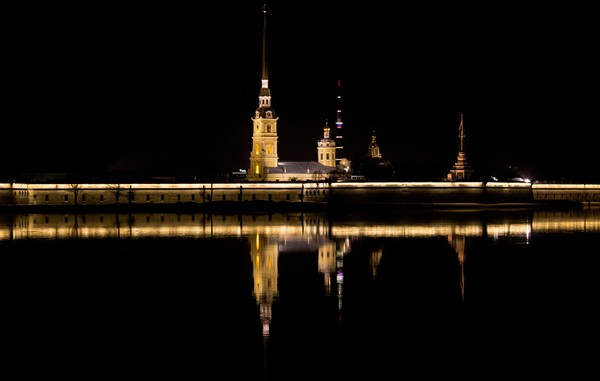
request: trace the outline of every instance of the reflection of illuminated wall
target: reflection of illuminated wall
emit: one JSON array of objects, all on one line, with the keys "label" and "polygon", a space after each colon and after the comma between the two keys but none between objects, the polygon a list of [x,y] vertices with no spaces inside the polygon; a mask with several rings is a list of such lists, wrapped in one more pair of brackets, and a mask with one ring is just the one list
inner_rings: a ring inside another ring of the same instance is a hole
[{"label": "reflection of illuminated wall", "polygon": [[413,221],[407,219],[400,221],[371,222],[351,221],[329,222],[323,214],[226,215],[222,216],[201,214],[148,213],[128,214],[42,214],[16,215],[10,218],[4,218],[0,227],[0,239],[29,239],[110,238],[177,237],[239,237],[259,234],[273,238],[290,239],[296,237],[332,237],[339,240],[349,237],[421,237],[448,236],[452,234],[467,236],[528,236],[536,232],[568,231],[593,232],[600,232],[600,208],[585,208],[581,210],[565,211],[535,211],[532,217],[514,217],[498,221],[485,220],[481,218],[472,218],[466,222],[458,217],[454,219],[447,217],[442,221],[434,219]]},{"label": "reflection of illuminated wall", "polygon": [[536,212],[533,222],[533,228],[534,232],[562,232],[566,231],[577,232],[596,232],[600,231],[600,208],[584,208],[579,210],[559,211],[552,211],[552,210]]},{"label": "reflection of illuminated wall", "polygon": [[[454,232],[470,236],[482,236],[484,231],[484,226],[479,224],[469,225],[455,225],[447,223],[437,225],[434,223],[413,223],[415,224],[392,225],[347,226],[332,226],[332,236],[357,236],[380,237],[424,237],[445,236]],[[484,225],[488,234],[501,235],[518,235],[525,234],[530,230],[528,222],[516,223],[492,224]]]}]

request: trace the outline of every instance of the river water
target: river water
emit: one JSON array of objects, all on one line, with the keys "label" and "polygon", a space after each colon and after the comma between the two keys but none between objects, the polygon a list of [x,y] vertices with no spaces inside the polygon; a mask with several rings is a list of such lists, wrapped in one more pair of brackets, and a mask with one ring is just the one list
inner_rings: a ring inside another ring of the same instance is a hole
[{"label": "river water", "polygon": [[580,210],[533,210],[527,209],[398,211],[336,215],[313,213],[226,215],[190,214],[41,214],[0,216],[0,234],[5,371],[21,378],[57,377],[73,379],[154,377],[168,379],[334,380],[344,378],[390,379],[443,377],[540,377],[597,373],[598,273],[596,259],[600,253],[600,208],[591,207]]}]

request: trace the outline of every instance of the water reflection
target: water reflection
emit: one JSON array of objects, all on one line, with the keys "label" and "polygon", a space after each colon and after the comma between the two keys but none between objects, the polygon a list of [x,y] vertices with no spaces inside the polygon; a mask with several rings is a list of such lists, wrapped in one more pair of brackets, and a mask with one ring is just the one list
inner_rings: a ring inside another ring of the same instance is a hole
[{"label": "water reflection", "polygon": [[[5,249],[23,242],[76,242],[77,262],[82,260],[81,252],[94,257],[93,266],[101,266],[94,281],[103,282],[109,273],[112,281],[124,265],[129,269],[110,296],[124,305],[146,297],[150,316],[157,306],[177,316],[190,315],[188,327],[198,323],[192,306],[202,306],[201,301],[210,300],[211,326],[201,326],[203,333],[196,338],[203,341],[206,330],[217,328],[235,333],[220,333],[217,342],[234,341],[241,359],[256,347],[240,345],[245,326],[235,319],[244,314],[218,300],[235,294],[234,289],[243,288],[236,300],[245,300],[244,278],[246,262],[252,282],[248,287],[259,323],[260,349],[267,379],[280,379],[294,371],[314,378],[315,362],[327,363],[326,379],[334,379],[343,363],[345,376],[360,367],[371,370],[374,364],[402,362],[406,368],[423,353],[440,353],[435,360],[459,355],[454,347],[462,343],[489,350],[526,337],[531,349],[533,340],[552,343],[547,347],[561,352],[538,322],[553,323],[552,335],[572,335],[562,332],[554,314],[541,317],[532,311],[556,307],[560,311],[568,311],[581,322],[580,304],[591,304],[590,278],[583,268],[591,268],[584,247],[595,244],[600,230],[600,207],[573,211],[526,210],[488,211],[445,211],[409,212],[371,215],[285,214],[227,215],[187,214],[41,214],[0,216],[0,241]],[[96,252],[84,244],[89,241],[95,244],[108,240],[142,244],[178,258],[191,252],[194,256],[182,263],[166,260],[163,254],[154,266],[133,255],[130,259],[115,258],[115,263],[98,261],[107,251]],[[485,328],[487,342],[465,337],[494,319],[444,313],[444,309],[464,306],[488,307],[511,312],[500,324],[494,321],[492,334]],[[51,255],[45,255],[47,268],[39,268],[46,287],[58,278],[72,286],[71,271],[52,263]],[[216,321],[226,310],[235,317],[233,327]],[[557,235],[565,233],[582,241],[579,247]],[[394,354],[405,351],[401,360],[388,358],[390,345]],[[525,336],[512,332],[523,325],[528,330]],[[218,353],[233,358],[229,346]],[[136,314],[137,319],[147,319],[147,314]],[[225,247],[223,241],[241,243]],[[240,250],[226,255],[228,249]],[[86,279],[74,278],[85,285]]]},{"label": "water reflection", "polygon": [[[473,211],[413,213],[401,213],[375,216],[361,215],[338,216],[334,218],[325,214],[268,214],[246,215],[170,214],[52,214],[8,215],[0,216],[0,240],[26,239],[116,238],[171,237],[201,238],[206,237],[245,237],[261,235],[279,239],[282,246],[290,245],[299,237],[309,242],[321,237],[344,241],[341,246],[348,245],[351,237],[429,237],[453,235],[503,237],[509,236],[522,237],[526,242],[532,233],[565,232],[600,232],[600,208],[570,211],[511,211],[497,212]],[[348,249],[341,247],[342,253]]]}]

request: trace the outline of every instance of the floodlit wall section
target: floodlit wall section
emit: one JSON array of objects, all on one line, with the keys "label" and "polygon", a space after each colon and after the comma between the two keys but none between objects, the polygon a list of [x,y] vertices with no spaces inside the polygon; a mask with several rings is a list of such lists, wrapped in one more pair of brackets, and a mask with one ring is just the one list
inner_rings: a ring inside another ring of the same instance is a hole
[{"label": "floodlit wall section", "polygon": [[263,185],[231,183],[223,184],[212,184],[63,184],[13,184],[12,189],[4,188],[4,195],[2,199],[5,205],[12,204],[23,205],[103,205],[132,203],[137,204],[165,204],[188,203],[204,203],[212,201],[268,201],[279,202],[283,201],[296,202],[301,200],[303,184],[275,184]]},{"label": "floodlit wall section", "polygon": [[108,205],[132,203],[137,204],[195,204],[211,202],[261,201],[282,202],[302,202],[363,203],[500,203],[568,200],[587,202],[600,202],[600,184],[536,184],[512,182],[485,183],[480,182],[325,182],[276,182],[254,183],[200,183],[180,184],[166,183],[144,184],[54,184],[0,183],[0,205]]},{"label": "floodlit wall section", "polygon": [[535,200],[545,201],[574,200],[584,202],[600,202],[600,184],[533,184],[532,189]]}]

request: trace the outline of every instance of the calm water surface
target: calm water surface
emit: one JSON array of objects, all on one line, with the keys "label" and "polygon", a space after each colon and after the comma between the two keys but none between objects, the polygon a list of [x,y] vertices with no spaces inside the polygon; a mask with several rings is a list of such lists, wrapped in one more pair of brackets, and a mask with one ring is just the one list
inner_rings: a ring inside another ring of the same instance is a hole
[{"label": "calm water surface", "polygon": [[600,207],[574,211],[514,210],[431,211],[336,215],[318,214],[266,214],[244,215],[166,214],[66,214],[0,215],[0,251],[2,258],[3,349],[6,371],[21,378],[57,377],[74,379],[151,377],[167,379],[334,380],[344,378],[388,379],[446,377],[574,377],[597,374],[598,306],[598,268],[595,261],[600,253]]}]

